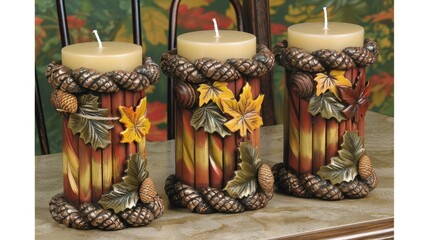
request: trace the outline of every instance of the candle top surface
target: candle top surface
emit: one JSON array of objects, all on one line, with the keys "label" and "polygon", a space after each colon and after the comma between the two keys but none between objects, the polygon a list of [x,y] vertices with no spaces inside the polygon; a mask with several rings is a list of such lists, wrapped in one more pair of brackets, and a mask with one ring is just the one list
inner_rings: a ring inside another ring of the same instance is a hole
[{"label": "candle top surface", "polygon": [[364,40],[364,27],[355,24],[339,22],[328,22],[328,29],[324,29],[324,22],[307,22],[293,25],[288,28],[288,45],[291,47],[296,47],[304,49],[311,52],[321,49],[328,49],[340,51],[348,47],[362,47]]},{"label": "candle top surface", "polygon": [[239,31],[231,30],[219,30],[219,37],[217,38],[214,30],[204,30],[202,31],[198,31],[185,33],[178,36],[177,39],[179,41],[189,41],[195,44],[210,44],[217,43],[225,45],[225,44],[229,44],[233,45],[238,44],[243,44],[243,42],[251,42],[256,39],[255,35],[248,33]]},{"label": "candle top surface", "polygon": [[109,56],[114,56],[131,54],[137,51],[142,51],[141,46],[132,43],[122,42],[111,42],[107,41],[102,43],[102,48],[98,48],[98,42],[89,42],[73,44],[66,46],[62,49],[62,53],[74,54],[79,55],[85,55],[89,57],[98,55]]}]

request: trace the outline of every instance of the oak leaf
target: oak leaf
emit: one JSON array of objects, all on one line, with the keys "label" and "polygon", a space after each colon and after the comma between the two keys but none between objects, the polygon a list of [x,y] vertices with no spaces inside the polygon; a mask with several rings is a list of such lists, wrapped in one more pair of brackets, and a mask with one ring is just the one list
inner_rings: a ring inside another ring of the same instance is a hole
[{"label": "oak leaf", "polygon": [[341,98],[346,104],[346,108],[342,111],[346,116],[349,119],[353,118],[353,121],[357,123],[364,117],[369,106],[369,102],[368,99],[370,95],[371,86],[371,82],[366,83],[364,80],[359,80],[359,75],[355,84],[353,87],[342,87],[344,86],[339,87]]},{"label": "oak leaf", "polygon": [[139,104],[136,108],[136,111],[133,111],[133,107],[129,107],[119,106],[119,111],[121,115],[120,122],[123,123],[126,129],[120,133],[122,137],[121,143],[131,143],[135,140],[138,144],[142,141],[149,131],[151,124],[146,116],[147,114],[146,105],[147,103],[146,98],[141,99]]},{"label": "oak leaf", "polygon": [[250,132],[260,127],[263,123],[262,119],[259,114],[264,97],[262,93],[254,100],[253,100],[250,86],[247,82],[243,88],[243,92],[240,94],[240,98],[238,102],[234,99],[226,99],[222,98],[221,102],[223,109],[223,111],[233,117],[232,119],[225,123],[225,125],[231,132],[235,132],[240,130],[240,136],[245,137],[248,130]]},{"label": "oak leaf", "polygon": [[227,87],[228,83],[226,82],[214,81],[212,85],[204,84],[200,84],[199,89],[198,87],[197,91],[200,92],[199,100],[199,104],[200,108],[203,104],[206,104],[211,100],[218,105],[219,108],[221,108],[220,99],[223,98],[227,98],[231,99],[234,98],[234,93]]},{"label": "oak leaf", "polygon": [[337,91],[337,86],[346,86],[350,87],[351,86],[351,82],[344,76],[345,71],[337,70],[333,70],[327,75],[323,73],[318,73],[314,79],[317,83],[316,90],[316,96],[318,96],[323,93],[324,93],[328,90],[334,94],[338,99],[339,97]]}]

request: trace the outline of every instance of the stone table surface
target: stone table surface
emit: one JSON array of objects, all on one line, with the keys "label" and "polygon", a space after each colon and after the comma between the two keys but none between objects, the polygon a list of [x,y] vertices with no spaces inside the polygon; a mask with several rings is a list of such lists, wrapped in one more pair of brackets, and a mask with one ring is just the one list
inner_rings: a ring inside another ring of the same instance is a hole
[{"label": "stone table surface", "polygon": [[[394,118],[369,111],[366,118],[365,141],[365,149],[373,161],[373,165],[379,179],[378,187],[369,194],[366,198],[353,200],[349,199],[338,201],[325,201],[317,199],[307,199],[294,197],[275,191],[273,198],[269,202],[267,207],[254,211],[248,211],[238,214],[225,214],[221,213],[207,214],[200,214],[192,213],[187,209],[171,207],[164,190],[165,179],[174,172],[174,140],[159,142],[148,142],[146,147],[148,163],[147,168],[155,184],[156,189],[163,199],[166,207],[163,215],[145,227],[127,228],[119,231],[85,230],[76,230],[54,221],[49,212],[49,201],[55,195],[63,191],[62,168],[62,154],[53,154],[35,157],[35,239],[83,239],[87,240],[98,239],[186,239],[266,239],[290,238],[297,239],[304,236],[315,238],[347,230],[347,235],[352,233],[359,238],[365,226],[371,228],[379,224],[383,225],[382,230],[374,229],[380,233],[393,231],[394,201],[394,135],[393,131]],[[261,127],[261,159],[270,166],[283,161],[283,125]]]}]

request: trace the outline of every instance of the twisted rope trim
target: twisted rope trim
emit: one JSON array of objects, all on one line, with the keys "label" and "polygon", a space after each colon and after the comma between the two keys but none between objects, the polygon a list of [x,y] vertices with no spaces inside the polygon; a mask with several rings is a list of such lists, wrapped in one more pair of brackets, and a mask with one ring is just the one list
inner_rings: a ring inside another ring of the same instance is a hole
[{"label": "twisted rope trim", "polygon": [[120,230],[129,227],[138,227],[150,224],[153,220],[158,218],[163,214],[164,206],[161,198],[158,194],[154,197],[152,202],[147,203],[143,203],[139,200],[136,206],[130,209],[128,208],[125,210],[116,214],[112,211],[103,209],[99,204],[87,203],[82,203],[77,210],[72,204],[65,201],[62,192],[52,197],[49,203],[49,207],[52,218],[57,222],[71,228],[82,230],[95,229],[93,228],[104,230]]},{"label": "twisted rope trim", "polygon": [[360,177],[356,177],[352,182],[342,182],[341,184],[333,185],[330,182],[322,180],[316,175],[309,173],[303,175],[299,178],[284,167],[283,163],[277,163],[272,168],[272,170],[277,188],[289,195],[306,198],[319,198],[325,200],[341,200],[345,198],[353,199],[366,197],[369,193],[371,191],[377,187],[377,175],[372,170],[372,175],[366,179],[361,179]]},{"label": "twisted rope trim", "polygon": [[263,190],[259,189],[254,193],[246,197],[239,199],[235,199],[225,194],[226,193],[215,188],[208,187],[206,188],[202,188],[198,191],[188,185],[182,183],[177,179],[175,175],[171,175],[166,179],[165,186],[165,191],[171,203],[176,206],[180,207],[187,208],[192,212],[203,214],[207,214],[216,212],[229,213],[240,213],[246,210],[253,210],[260,209],[266,206],[273,196],[273,191],[269,192],[263,192]]},{"label": "twisted rope trim", "polygon": [[47,65],[46,76],[49,83],[53,88],[72,93],[80,93],[89,90],[102,93],[109,93],[116,92],[122,89],[133,91],[139,91],[144,90],[152,84],[156,84],[159,80],[160,74],[159,67],[149,56],[143,59],[143,65],[137,67],[131,72],[120,70],[112,71],[102,74],[92,69],[82,67],[78,69],[73,70],[64,65],[61,65],[59,61],[54,61]]},{"label": "twisted rope trim", "polygon": [[175,77],[181,79],[179,80],[195,83],[201,83],[206,82],[208,78],[214,81],[234,81],[239,79],[243,76],[252,77],[259,77],[272,70],[275,64],[274,54],[265,46],[260,43],[257,47],[257,54],[250,59],[236,58],[227,59],[224,63],[218,60],[206,58],[197,59],[192,63],[188,60],[178,55],[176,49],[168,51],[162,54],[161,59],[161,71],[169,77]]},{"label": "twisted rope trim", "polygon": [[356,67],[365,67],[374,63],[378,59],[379,50],[376,42],[370,38],[365,39],[363,47],[349,47],[344,49],[340,52],[335,50],[322,49],[309,53],[304,49],[293,47],[287,47],[288,44],[286,40],[277,43],[273,49],[275,57],[276,63],[289,70],[299,70],[314,73],[323,72],[327,69],[331,69],[344,70]]}]

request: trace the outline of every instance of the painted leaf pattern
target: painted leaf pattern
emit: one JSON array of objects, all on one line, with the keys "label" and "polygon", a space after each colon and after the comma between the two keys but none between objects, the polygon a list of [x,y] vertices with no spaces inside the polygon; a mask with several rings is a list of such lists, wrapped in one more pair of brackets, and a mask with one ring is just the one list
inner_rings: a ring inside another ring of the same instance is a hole
[{"label": "painted leaf pattern", "polygon": [[194,111],[191,118],[191,126],[196,130],[203,126],[205,132],[212,133],[217,132],[223,137],[230,134],[230,133],[223,124],[228,120],[222,113],[218,107],[214,103],[210,103],[201,107]]},{"label": "painted leaf pattern", "polygon": [[90,143],[92,148],[95,150],[98,148],[104,149],[106,147],[111,143],[110,138],[110,131],[108,131],[114,127],[110,120],[97,120],[83,117],[85,116],[96,117],[108,117],[109,110],[104,108],[98,108],[98,97],[90,94],[79,96],[78,101],[79,103],[78,114],[70,114],[69,122],[68,126],[71,130],[73,134],[79,134],[81,139],[83,139],[86,144]]},{"label": "painted leaf pattern", "polygon": [[344,181],[347,182],[354,180],[358,173],[357,165],[360,158],[365,152],[363,145],[362,139],[358,136],[357,132],[346,131],[343,137],[343,143],[341,144],[341,148],[338,152],[338,156],[331,158],[331,163],[325,166],[322,166],[317,173],[323,180],[329,180],[333,184],[338,184]]},{"label": "painted leaf pattern", "polygon": [[320,113],[323,118],[328,119],[332,118],[332,117],[336,118],[338,122],[339,122],[346,119],[342,112],[343,108],[344,110],[344,105],[340,102],[334,97],[333,93],[329,92],[316,96],[314,96],[310,99],[308,111],[314,116]]},{"label": "painted leaf pattern", "polygon": [[113,190],[106,194],[103,194],[101,198],[98,203],[102,205],[106,209],[113,209],[114,212],[117,213],[126,209],[127,208],[133,208],[136,204],[139,198],[138,190],[142,182],[148,177],[148,173],[146,170],[146,159],[142,157],[138,152],[134,154],[130,155],[130,159],[128,161],[127,168],[125,171],[126,174],[122,182],[119,182],[112,185]]},{"label": "painted leaf pattern", "polygon": [[327,75],[323,73],[318,73],[314,79],[317,83],[316,90],[316,96],[318,96],[323,93],[324,93],[328,90],[334,94],[338,99],[339,97],[337,91],[337,86],[346,86],[350,87],[351,86],[351,82],[346,78],[344,76],[345,71],[337,70],[333,70]]},{"label": "painted leaf pattern", "polygon": [[166,34],[168,29],[168,18],[161,12],[155,8],[149,8],[141,12],[141,18],[142,26],[147,34],[144,35],[152,45],[164,44],[163,45],[167,44],[167,38]]},{"label": "painted leaf pattern", "polygon": [[247,84],[243,87],[243,91],[240,95],[240,98],[238,102],[234,99],[221,99],[222,106],[225,113],[229,114],[233,118],[224,125],[232,132],[240,131],[240,136],[245,137],[248,131],[250,132],[260,127],[263,123],[262,119],[259,114],[264,95],[260,95],[253,101],[250,84],[246,83]]},{"label": "painted leaf pattern", "polygon": [[234,98],[234,93],[227,87],[228,83],[226,82],[215,81],[211,84],[213,85],[204,84],[200,84],[199,89],[198,87],[197,91],[200,92],[199,100],[199,104],[200,108],[203,104],[206,104],[211,100],[218,105],[219,108],[221,108],[220,99],[223,98],[227,98],[231,99]]},{"label": "painted leaf pattern", "polygon": [[225,187],[225,189],[231,197],[236,198],[241,198],[246,197],[252,194],[256,191],[257,187],[257,179],[258,170],[262,163],[261,159],[259,159],[257,149],[249,142],[241,142],[238,149],[240,156],[241,161],[239,165],[239,170],[235,171],[235,175],[234,179],[230,180]]},{"label": "painted leaf pattern", "polygon": [[141,99],[139,104],[136,108],[136,111],[133,110],[133,107],[129,107],[119,106],[119,111],[121,115],[120,122],[123,123],[126,129],[120,133],[122,137],[121,143],[131,143],[135,140],[139,144],[145,136],[149,131],[150,127],[150,123],[147,117],[146,118],[147,113],[146,108],[146,97]]}]

